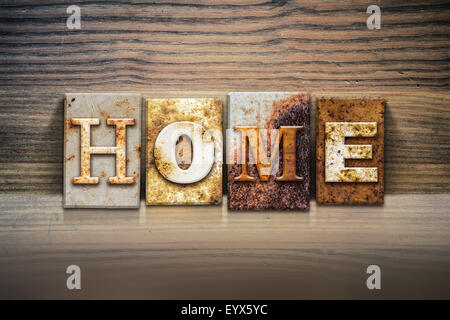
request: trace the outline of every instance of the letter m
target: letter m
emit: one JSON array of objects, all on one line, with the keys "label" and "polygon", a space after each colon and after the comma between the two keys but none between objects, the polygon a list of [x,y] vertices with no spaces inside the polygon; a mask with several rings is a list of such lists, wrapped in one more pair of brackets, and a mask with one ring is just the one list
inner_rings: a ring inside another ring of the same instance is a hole
[{"label": "letter m", "polygon": [[[240,130],[241,134],[241,155],[242,171],[240,175],[234,178],[237,181],[255,181],[257,178],[250,176],[247,172],[247,154],[255,159],[258,172],[261,181],[268,181],[270,175],[276,175],[278,170],[280,142],[283,141],[283,150],[282,154],[283,166],[282,176],[275,177],[275,181],[302,181],[303,177],[296,176],[296,132],[304,127],[302,126],[282,126],[277,130],[271,130],[271,137],[267,138],[267,135],[262,136],[259,128],[252,126],[235,126],[234,130]],[[270,157],[266,150],[269,144],[271,146]],[[269,142],[274,138],[272,143]]]}]

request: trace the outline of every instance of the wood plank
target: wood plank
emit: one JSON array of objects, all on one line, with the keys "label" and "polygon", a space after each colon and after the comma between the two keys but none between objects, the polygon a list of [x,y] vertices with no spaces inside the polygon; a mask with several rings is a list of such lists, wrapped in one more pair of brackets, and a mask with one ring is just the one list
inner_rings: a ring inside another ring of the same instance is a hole
[{"label": "wood plank", "polygon": [[65,25],[67,2],[18,0],[0,6],[0,135],[0,192],[60,193],[62,189],[62,174],[63,118],[62,96],[64,92],[115,92],[214,91],[223,95],[230,91],[308,91],[319,96],[324,94],[382,97],[388,101],[386,120],[386,193],[450,193],[450,133],[448,129],[450,105],[449,83],[450,7],[447,1],[382,1],[382,30],[367,30],[365,10],[373,1],[260,1],[219,0],[215,1],[126,2],[80,1],[82,30],[68,30]]},{"label": "wood plank", "polygon": [[[450,193],[450,131],[447,126],[450,121],[450,113],[444,111],[450,106],[450,95],[434,92],[418,93],[365,91],[364,96],[387,98],[385,139],[386,175],[386,193]],[[15,191],[22,192],[55,193],[62,192],[63,126],[62,97],[55,93],[47,96],[38,94],[32,95],[29,100],[37,99],[41,104],[28,106],[23,97],[5,96],[0,97],[1,112],[0,121],[0,191],[5,192]],[[334,91],[318,92],[312,96],[358,96],[358,92],[346,90]],[[315,175],[315,161],[311,162],[313,182]],[[315,131],[312,129],[313,146],[315,146]],[[224,92],[211,92],[212,95],[223,95]],[[315,116],[315,105],[312,107],[312,120]],[[313,160],[316,155],[312,152]]]},{"label": "wood plank", "polygon": [[[10,195],[0,195],[0,298],[90,298],[261,299],[337,298],[450,298],[450,217],[448,213],[450,195],[386,195],[384,207],[354,207],[318,206],[312,200],[310,213],[230,213],[225,206],[199,207],[194,210],[183,207],[145,207],[143,202],[140,210],[64,210],[61,205],[62,195]],[[66,267],[72,264],[80,265],[82,272],[81,292],[66,290]],[[380,265],[382,289],[376,292],[366,289],[366,267],[372,264]]]}]

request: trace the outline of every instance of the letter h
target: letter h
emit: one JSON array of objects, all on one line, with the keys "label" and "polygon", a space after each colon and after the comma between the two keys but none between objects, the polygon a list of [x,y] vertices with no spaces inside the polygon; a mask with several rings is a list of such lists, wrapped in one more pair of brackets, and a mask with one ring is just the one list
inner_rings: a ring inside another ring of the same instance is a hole
[{"label": "letter h", "polygon": [[90,127],[92,125],[99,125],[100,121],[98,118],[75,118],[70,121],[74,125],[80,125],[81,134],[81,176],[73,178],[73,184],[98,184],[98,177],[91,177],[91,165],[90,167],[91,154],[106,154],[108,155],[115,154],[116,158],[116,176],[107,178],[110,184],[134,184],[134,177],[126,177],[126,126],[135,124],[135,119],[107,119],[107,125],[115,125],[116,129],[116,146],[112,147],[92,147],[90,143],[91,138]]}]

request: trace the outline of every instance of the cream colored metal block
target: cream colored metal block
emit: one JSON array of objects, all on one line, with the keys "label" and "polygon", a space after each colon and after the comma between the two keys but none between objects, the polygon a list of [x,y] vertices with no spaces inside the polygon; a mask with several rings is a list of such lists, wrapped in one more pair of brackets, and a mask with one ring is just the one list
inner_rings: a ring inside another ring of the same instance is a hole
[{"label": "cream colored metal block", "polygon": [[69,208],[139,208],[140,182],[141,114],[141,94],[74,94],[66,94],[64,106],[65,110],[64,143],[64,207]]}]

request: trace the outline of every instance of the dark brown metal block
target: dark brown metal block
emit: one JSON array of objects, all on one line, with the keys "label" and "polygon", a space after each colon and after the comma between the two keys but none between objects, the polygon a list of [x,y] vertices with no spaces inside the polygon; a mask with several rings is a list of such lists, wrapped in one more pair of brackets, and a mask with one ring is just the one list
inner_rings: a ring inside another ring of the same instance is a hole
[{"label": "dark brown metal block", "polygon": [[384,118],[385,102],[381,99],[352,99],[322,98],[317,102],[316,177],[316,198],[318,204],[382,204],[384,200]]},{"label": "dark brown metal block", "polygon": [[[309,210],[309,193],[310,177],[309,173],[310,141],[310,112],[309,95],[300,93],[267,92],[255,93],[229,93],[230,106],[229,115],[229,137],[227,149],[228,177],[228,208],[232,210]],[[264,131],[270,138],[264,142]],[[248,146],[242,136],[247,136]],[[260,164],[258,156],[265,159]],[[271,157],[278,150],[278,157]],[[272,129],[279,129],[275,133]]]}]

